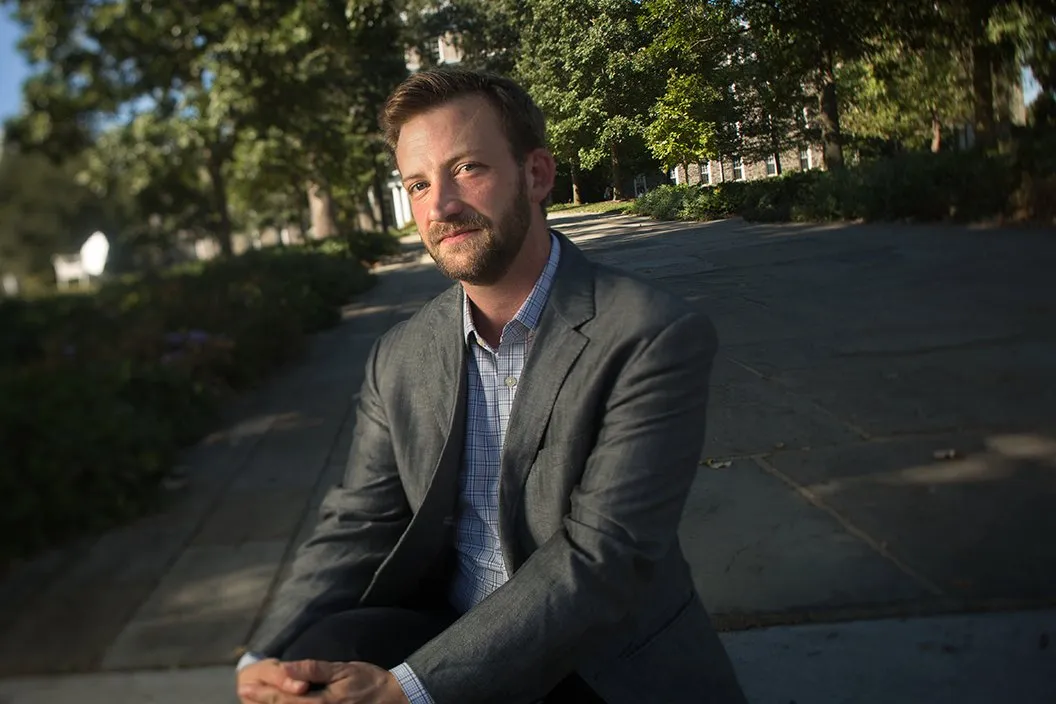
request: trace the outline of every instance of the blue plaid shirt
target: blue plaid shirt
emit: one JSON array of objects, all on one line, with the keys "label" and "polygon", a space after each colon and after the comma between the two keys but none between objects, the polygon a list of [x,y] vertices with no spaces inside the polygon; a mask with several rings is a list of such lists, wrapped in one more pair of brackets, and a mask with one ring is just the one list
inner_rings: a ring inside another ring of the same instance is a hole
[{"label": "blue plaid shirt", "polygon": [[[460,613],[465,613],[505,583],[508,578],[498,534],[498,501],[501,455],[514,398],[536,328],[549,295],[560,257],[560,247],[556,237],[551,233],[551,247],[548,261],[539,279],[513,319],[504,326],[497,349],[492,349],[475,329],[468,297],[464,296],[463,319],[464,336],[472,353],[467,359],[467,412],[463,470],[461,474],[456,533],[457,570],[449,593],[450,604]],[[411,668],[405,663],[392,669],[411,704],[435,704]]]}]

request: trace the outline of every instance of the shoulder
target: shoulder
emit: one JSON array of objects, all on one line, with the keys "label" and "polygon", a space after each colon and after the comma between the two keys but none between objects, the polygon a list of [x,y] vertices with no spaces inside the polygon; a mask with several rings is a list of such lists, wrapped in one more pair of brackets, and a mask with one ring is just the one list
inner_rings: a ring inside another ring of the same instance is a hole
[{"label": "shoulder", "polygon": [[424,305],[409,318],[396,323],[379,337],[376,343],[378,360],[386,366],[397,364],[407,358],[413,362],[422,345],[429,344],[433,339],[438,322],[442,317],[445,321],[455,315],[459,305],[459,287],[456,283]]},{"label": "shoulder", "polygon": [[701,335],[707,338],[715,338],[714,326],[706,312],[661,284],[644,278],[636,274],[593,262],[595,285],[596,322],[599,326],[619,331],[624,335],[636,337],[649,337],[657,335],[663,330],[676,326],[697,329]]}]

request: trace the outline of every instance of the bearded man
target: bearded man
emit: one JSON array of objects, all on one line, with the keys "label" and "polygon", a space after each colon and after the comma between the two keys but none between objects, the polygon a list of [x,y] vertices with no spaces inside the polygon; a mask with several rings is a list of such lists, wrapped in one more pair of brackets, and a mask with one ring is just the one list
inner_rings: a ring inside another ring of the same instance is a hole
[{"label": "bearded man", "polygon": [[555,160],[546,147],[544,116],[524,90],[508,79],[464,70],[440,69],[414,73],[391,94],[381,118],[425,245],[440,271],[458,283],[379,339],[369,355],[344,482],[326,496],[314,534],[298,551],[291,577],[279,591],[238,670],[238,694],[244,704],[336,704],[520,702],[697,703],[744,704],[740,686],[697,593],[676,533],[701,454],[716,333],[708,318],[678,299],[628,275],[590,262],[570,240],[547,226],[545,206],[555,179]]}]

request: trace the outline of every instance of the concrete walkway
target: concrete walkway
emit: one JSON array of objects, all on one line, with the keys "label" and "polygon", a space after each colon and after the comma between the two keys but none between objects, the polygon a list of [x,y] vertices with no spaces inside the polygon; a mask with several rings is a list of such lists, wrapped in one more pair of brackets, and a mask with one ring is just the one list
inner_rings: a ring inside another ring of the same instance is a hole
[{"label": "concrete walkway", "polygon": [[[755,226],[736,221],[692,225],[610,216],[567,216],[553,221],[595,259],[637,271],[699,304],[715,319],[722,345],[715,372],[708,446],[682,527],[682,540],[704,600],[725,629],[774,625],[726,635],[753,702],[999,701],[988,694],[1017,691],[1016,702],[1051,701],[1056,660],[1046,638],[1053,633],[1056,597],[1056,354],[1056,237],[1050,232],[999,232],[940,227]],[[410,262],[384,271],[380,285],[346,311],[347,323],[317,338],[308,360],[240,401],[225,427],[187,454],[188,489],[173,494],[162,512],[121,530],[36,560],[0,583],[0,677],[0,702],[66,701],[63,691],[78,692],[76,701],[147,702],[149,690],[205,703],[229,701],[230,669],[292,552],[309,531],[319,499],[343,468],[363,361],[376,336],[448,285],[428,263]],[[968,611],[1002,613],[887,622],[874,619]],[[57,673],[101,673],[64,678]]]}]

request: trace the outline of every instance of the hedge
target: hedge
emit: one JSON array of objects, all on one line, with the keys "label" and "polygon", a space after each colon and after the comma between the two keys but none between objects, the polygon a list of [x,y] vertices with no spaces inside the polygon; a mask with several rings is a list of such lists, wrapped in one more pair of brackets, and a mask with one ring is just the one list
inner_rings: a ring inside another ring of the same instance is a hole
[{"label": "hedge", "polygon": [[333,241],[320,246],[275,248],[108,283],[92,294],[56,295],[41,299],[0,301],[0,488],[6,504],[0,516],[0,570],[13,559],[139,516],[159,501],[161,480],[169,473],[181,449],[196,441],[215,424],[222,399],[255,383],[302,352],[307,334],[337,324],[341,306],[374,281],[352,243]]},{"label": "hedge", "polygon": [[835,220],[975,222],[992,219],[1025,219],[1052,221],[1050,199],[1056,190],[1051,169],[1056,145],[1029,142],[1014,154],[981,154],[974,152],[910,153],[865,163],[836,172],[823,171],[793,172],[775,178],[717,184],[713,186],[664,185],[639,197],[627,212],[667,220],[711,220],[739,215],[754,221],[831,221]]}]

